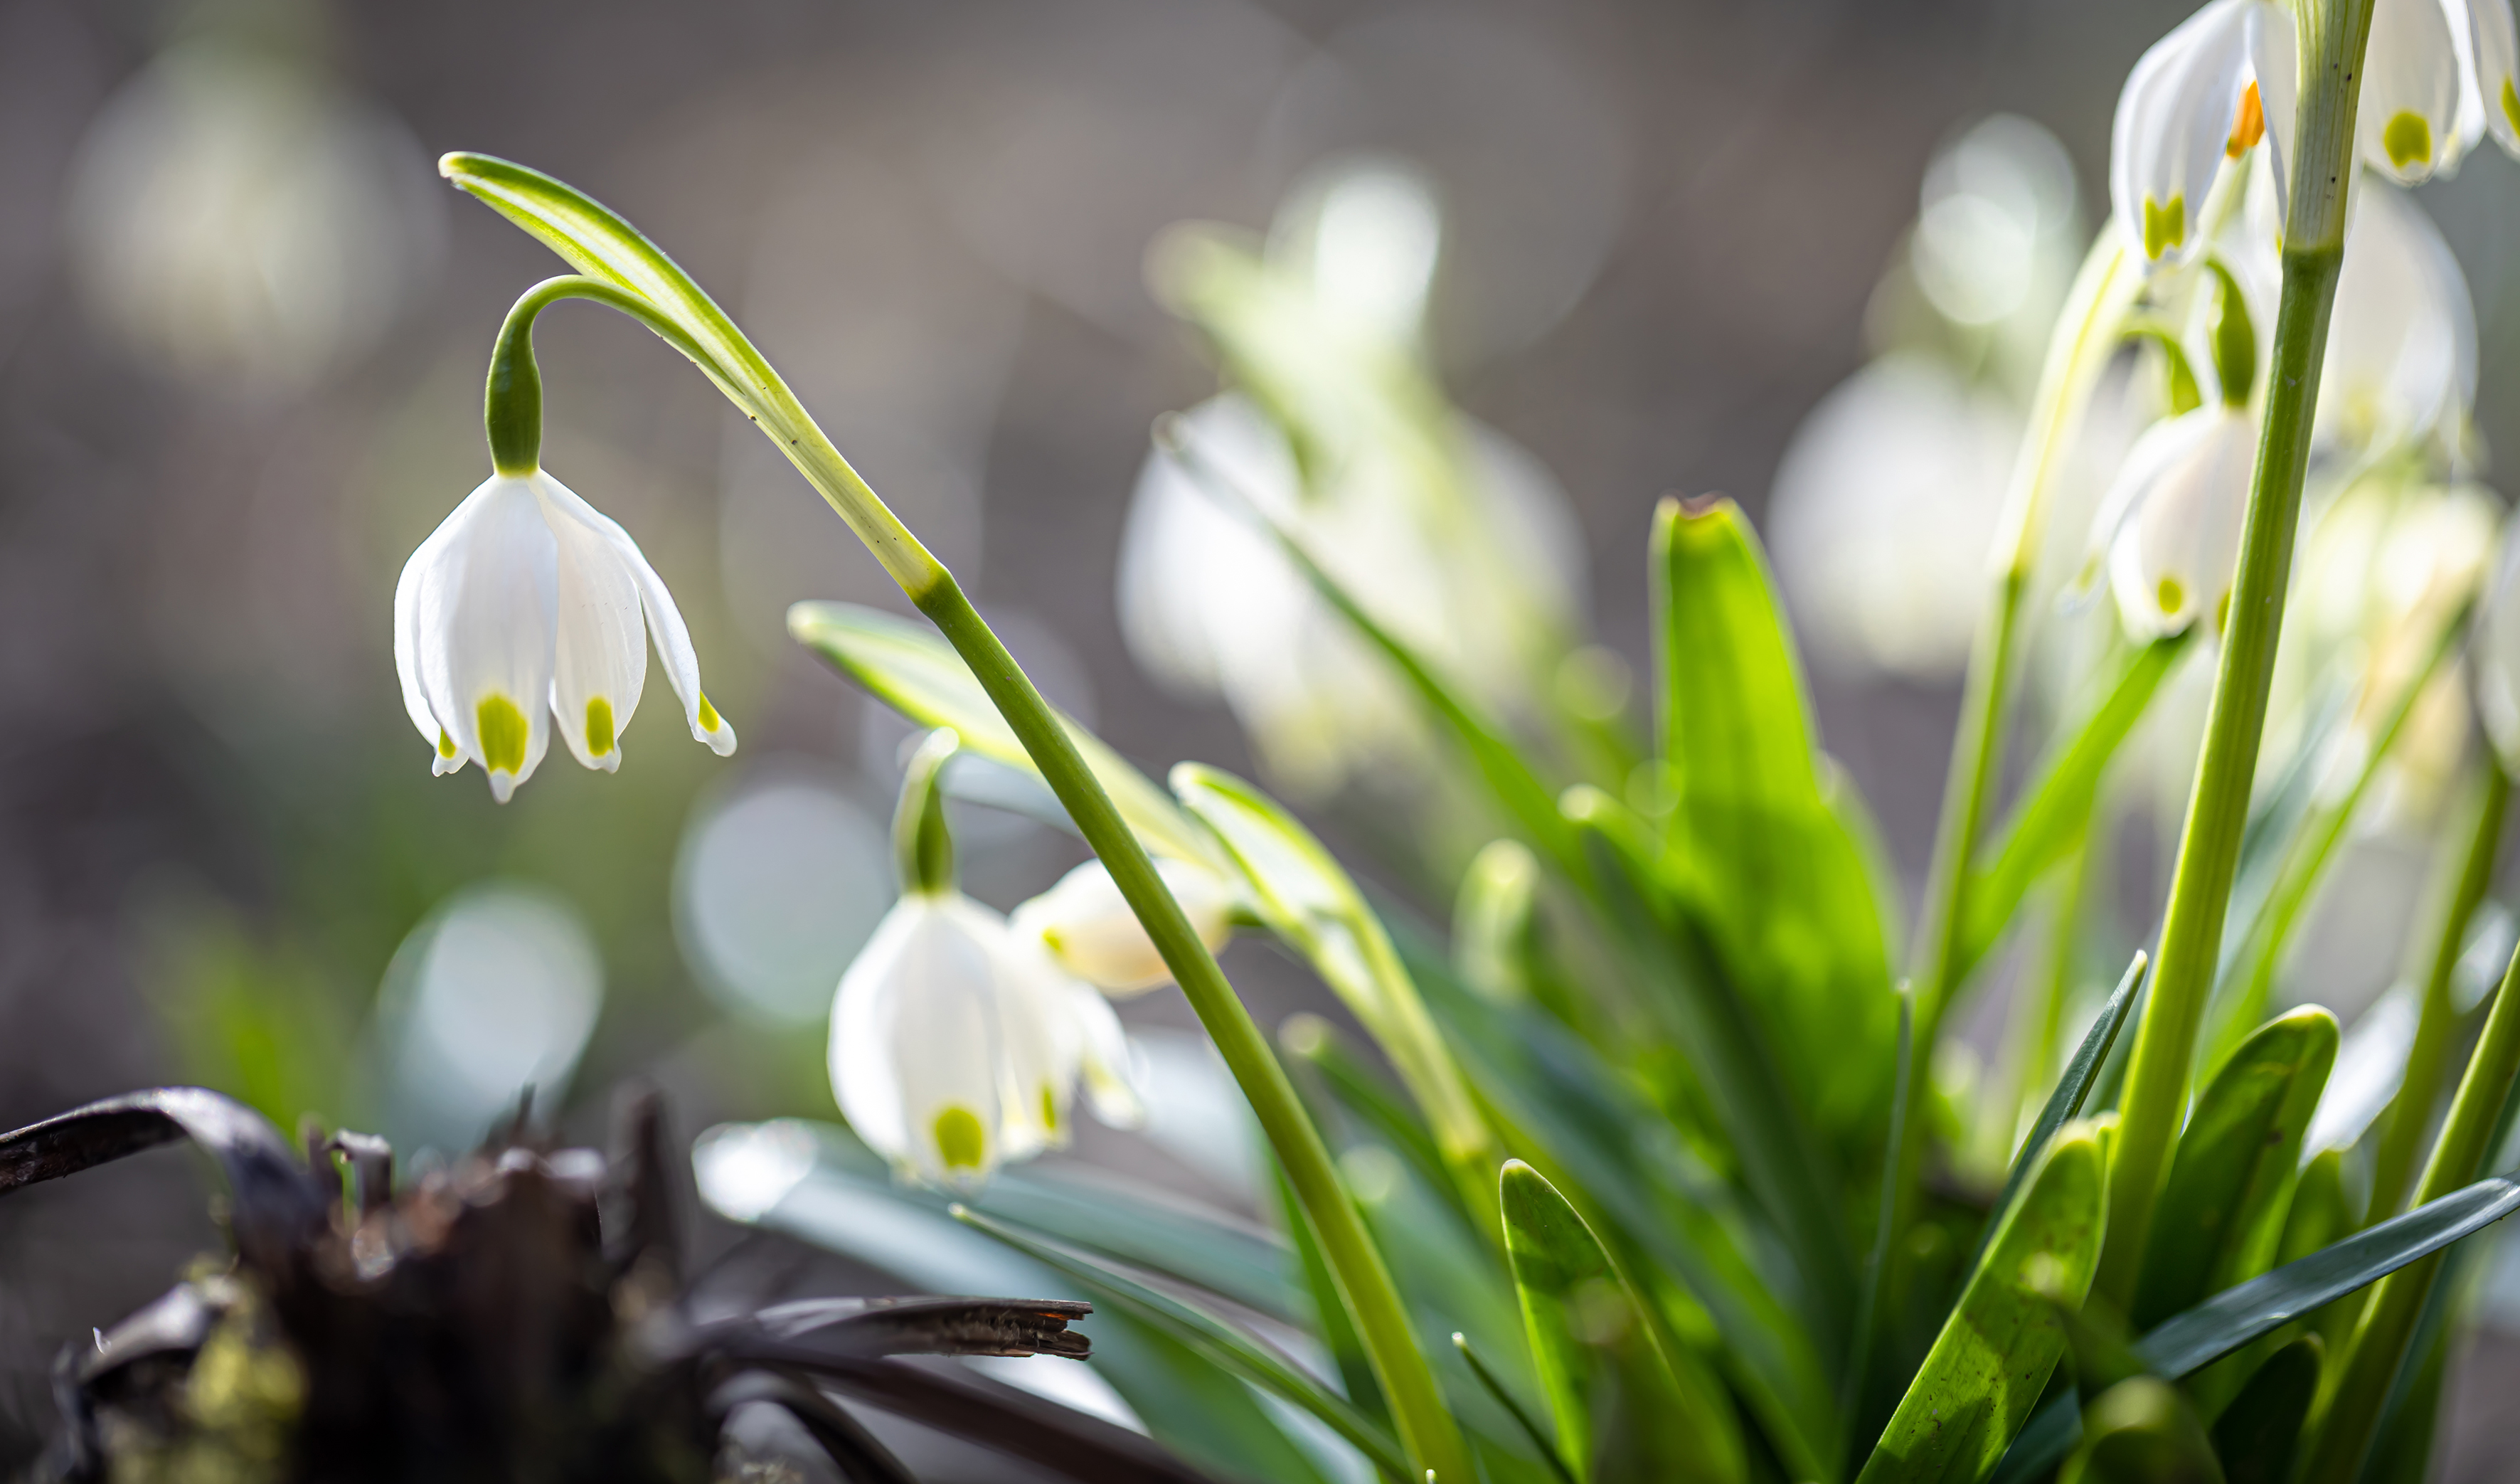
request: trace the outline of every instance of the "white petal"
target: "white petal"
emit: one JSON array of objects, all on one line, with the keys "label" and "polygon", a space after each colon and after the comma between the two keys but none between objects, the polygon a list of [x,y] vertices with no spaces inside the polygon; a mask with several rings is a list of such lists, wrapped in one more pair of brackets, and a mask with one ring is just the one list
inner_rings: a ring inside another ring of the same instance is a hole
[{"label": "white petal", "polygon": [[2454,256],[2430,219],[2408,194],[2377,181],[2361,190],[2341,271],[2318,395],[2315,435],[2323,446],[2354,443],[2377,453],[2445,432],[2455,434],[2473,399],[2476,375],[2476,332],[2472,302]]},{"label": "white petal", "polygon": [[2139,481],[2126,502],[2129,514],[2110,545],[2110,583],[2129,635],[2141,642],[2182,630],[2201,615],[2220,617],[2231,583],[2243,527],[2257,440],[2253,419],[2226,407],[2210,405],[2148,430],[2129,459],[2125,476]]},{"label": "white petal", "polygon": [[606,531],[583,518],[592,509],[545,472],[533,476],[558,549],[558,621],[555,666],[550,702],[560,733],[580,764],[605,771],[616,770],[620,759],[620,734],[627,728],[641,697],[647,668],[648,643],[637,580]]},{"label": "white petal", "polygon": [[1002,940],[995,980],[999,1017],[1005,1033],[1001,1065],[1004,1130],[1010,1158],[1027,1157],[1045,1148],[1064,1147],[1070,1141],[1069,1112],[1077,1070],[1084,1049],[1070,1011],[1069,993],[1077,987],[1041,953],[1008,934]]},{"label": "white petal", "polygon": [[621,526],[554,480],[548,482],[550,497],[608,542],[637,586],[655,646],[669,682],[682,703],[694,738],[708,745],[720,756],[730,755],[738,745],[735,734],[702,692],[697,655],[686,625],[670,594],[634,540]]},{"label": "white petal", "polygon": [[1117,1016],[1108,1002],[1089,985],[1073,982],[1064,988],[1065,1009],[1079,1047],[1079,1070],[1090,1102],[1098,1119],[1108,1126],[1127,1129],[1139,1127],[1145,1120],[1145,1100],[1135,1057]]},{"label": "white petal", "polygon": [[469,498],[416,549],[399,575],[394,601],[393,649],[397,675],[407,714],[431,749],[432,774],[441,775],[461,769],[466,759],[432,708],[422,680],[420,618],[422,592],[444,586],[446,556],[473,502]]},{"label": "white petal", "polygon": [[2520,158],[2520,39],[2516,39],[2510,0],[2468,0],[2475,76],[2486,128],[2507,153]]},{"label": "white petal", "polygon": [[2113,213],[2133,248],[2152,261],[2182,262],[2202,236],[2201,209],[2226,151],[2248,77],[2256,0],[2214,0],[2149,49],[2131,71],[2121,93],[2113,123],[2110,183]]},{"label": "white petal", "polygon": [[831,1025],[830,1067],[835,1098],[858,1135],[904,1172],[932,1184],[970,1188],[985,1180],[1005,1153],[999,1105],[1001,1026],[997,1015],[993,945],[974,934],[953,906],[958,897],[911,895],[896,903],[840,981]]},{"label": "white petal", "polygon": [[424,699],[462,756],[483,767],[495,795],[504,801],[538,766],[549,742],[547,704],[554,657],[557,589],[557,545],[528,479],[496,475],[474,490],[440,529],[447,543],[414,583],[412,644]]},{"label": "white petal", "polygon": [[2288,5],[2260,3],[2252,8],[2249,45],[2252,74],[2259,89],[2273,190],[2274,214],[2278,237],[2288,206],[2289,171],[2299,85],[2299,62],[2295,22]]},{"label": "white petal", "polygon": [[[1133,995],[1172,981],[1169,969],[1101,860],[1075,867],[1049,891],[1017,907],[1012,922],[1016,934],[1038,941],[1061,968],[1110,994]],[[1154,865],[1210,951],[1219,950],[1231,935],[1234,897],[1230,887],[1211,871],[1165,858]]]},{"label": "white petal", "polygon": [[2375,0],[2358,112],[2358,143],[2366,165],[2410,185],[2454,170],[2464,147],[2459,126],[2463,41],[2453,31],[2442,0]]}]

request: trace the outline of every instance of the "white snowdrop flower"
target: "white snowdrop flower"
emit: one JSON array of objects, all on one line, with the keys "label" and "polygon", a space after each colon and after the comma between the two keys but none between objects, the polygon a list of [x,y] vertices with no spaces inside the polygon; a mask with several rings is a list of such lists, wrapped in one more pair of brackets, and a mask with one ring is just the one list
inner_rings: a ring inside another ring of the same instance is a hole
[{"label": "white snowdrop flower", "polygon": [[608,772],[618,768],[621,736],[639,703],[646,676],[648,639],[652,634],[695,738],[724,756],[736,749],[736,735],[701,691],[695,647],[668,590],[626,531],[537,467],[522,472],[498,472],[478,486],[417,549],[399,576],[394,610],[395,656],[406,711],[434,753],[433,771],[444,774],[477,763],[502,803],[534,772],[547,750],[553,723],[581,764]]},{"label": "white snowdrop flower", "polygon": [[[2110,182],[2112,211],[2128,241],[2151,262],[2183,262],[2203,236],[2203,204],[2225,157],[2238,157],[2263,135],[2274,104],[2283,104],[2280,127],[2288,127],[2291,90],[2289,19],[2263,0],[2213,0],[2145,52],[2130,72],[2118,102],[2112,128]],[[2262,78],[2254,57],[2270,47],[2286,55],[2283,67],[2270,65]]]},{"label": "white snowdrop flower", "polygon": [[839,982],[831,1019],[829,1068],[836,1102],[859,1137],[909,1179],[964,1190],[976,1189],[1001,1164],[1067,1144],[1071,1103],[1080,1076],[1099,1117],[1125,1127],[1141,1112],[1126,1040],[1107,1003],[1056,965],[1036,940],[1015,933],[1004,917],[959,891],[937,778],[957,744],[952,731],[938,731],[914,756],[894,831],[904,891]]},{"label": "white snowdrop flower", "polygon": [[2508,155],[2520,157],[2520,37],[2516,37],[2510,0],[2468,0],[2477,101],[2486,128]]},{"label": "white snowdrop flower", "polygon": [[[1078,865],[1048,891],[1016,907],[1011,922],[1017,935],[1037,942],[1062,969],[1110,995],[1132,996],[1172,981],[1169,968],[1101,860]],[[1158,859],[1154,866],[1210,952],[1220,949],[1231,935],[1234,893],[1213,872],[1176,860]]]},{"label": "white snowdrop flower", "polygon": [[2456,447],[2474,395],[2477,368],[2477,332],[2471,298],[2457,262],[2433,223],[2408,193],[2378,181],[2365,181],[2357,202],[2338,284],[2318,395],[2314,434],[2322,445],[2353,444],[2378,453],[2439,435]]},{"label": "white snowdrop flower", "polygon": [[2149,428],[2135,444],[2102,509],[2096,530],[2106,554],[2108,580],[2126,631],[2139,643],[2182,631],[2204,613],[2222,622],[2242,536],[2258,439],[2256,422],[2243,408],[2213,402]]},{"label": "white snowdrop flower", "polygon": [[2357,113],[2358,149],[2368,167],[2409,185],[2453,171],[2483,121],[2480,113],[2462,120],[2462,91],[2475,88],[2465,54],[2469,48],[2467,4],[2461,0],[2375,0]]}]

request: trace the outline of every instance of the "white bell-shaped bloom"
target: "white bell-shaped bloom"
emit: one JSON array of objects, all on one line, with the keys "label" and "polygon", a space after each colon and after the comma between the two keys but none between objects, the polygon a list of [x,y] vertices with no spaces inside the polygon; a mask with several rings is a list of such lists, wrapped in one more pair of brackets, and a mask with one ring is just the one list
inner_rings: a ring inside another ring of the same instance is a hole
[{"label": "white bell-shaped bloom", "polygon": [[2375,0],[2357,113],[2358,148],[2366,165],[2408,185],[2453,171],[2475,135],[2461,118],[2462,88],[2473,87],[2466,59],[2467,5],[2459,0]]},{"label": "white bell-shaped bloom", "polygon": [[1093,989],[1062,972],[1034,942],[1015,934],[1001,915],[951,888],[905,893],[840,980],[832,1017],[829,1061],[835,1099],[858,1136],[907,1176],[937,1186],[975,1189],[1002,1163],[1068,1144],[1073,1094],[1081,1078],[1098,1117],[1118,1127],[1134,1124],[1142,1114],[1127,1044],[1112,1009]]},{"label": "white bell-shaped bloom", "polygon": [[2221,622],[2241,541],[2257,443],[2256,422],[2243,410],[2215,402],[2153,427],[2137,441],[2103,506],[2095,531],[2105,551],[2109,584],[2128,634],[2139,643],[2182,631],[2204,613]]},{"label": "white bell-shaped bloom", "polygon": [[394,652],[407,713],[434,753],[434,772],[452,773],[469,761],[482,766],[496,797],[504,803],[545,756],[554,721],[569,749],[586,766],[612,772],[619,764],[620,739],[642,697],[651,634],[694,736],[723,756],[735,750],[736,735],[701,691],[697,657],[687,628],[663,583],[626,531],[544,472],[494,474],[470,494],[411,556],[396,586]]},{"label": "white bell-shaped bloom", "polygon": [[[1172,973],[1102,863],[1097,859],[1076,867],[1046,892],[1016,907],[1011,922],[1016,935],[1036,942],[1068,973],[1112,996],[1132,996],[1170,982]],[[1220,949],[1231,935],[1235,897],[1230,887],[1212,872],[1179,861],[1159,858],[1154,866],[1210,952]]]},{"label": "white bell-shaped bloom", "polygon": [[[2112,212],[2129,242],[2150,262],[2184,262],[2204,235],[2201,217],[2205,200],[2225,157],[2240,156],[2263,132],[2268,111],[2253,53],[2272,27],[2290,23],[2264,0],[2213,0],[2142,55],[2124,83],[2113,120],[2110,179]],[[2280,83],[2287,102],[2291,91],[2288,72]]]},{"label": "white bell-shaped bloom", "polygon": [[2507,154],[2520,158],[2520,36],[2516,36],[2510,0],[2468,0],[2478,108],[2487,129]]},{"label": "white bell-shaped bloom", "polygon": [[2381,452],[2439,435],[2456,447],[2473,398],[2477,373],[2477,334],[2471,298],[2456,260],[2433,223],[2409,194],[2378,181],[2366,181],[2359,197],[2337,288],[2319,390],[2314,434],[2324,447],[2344,445]]}]

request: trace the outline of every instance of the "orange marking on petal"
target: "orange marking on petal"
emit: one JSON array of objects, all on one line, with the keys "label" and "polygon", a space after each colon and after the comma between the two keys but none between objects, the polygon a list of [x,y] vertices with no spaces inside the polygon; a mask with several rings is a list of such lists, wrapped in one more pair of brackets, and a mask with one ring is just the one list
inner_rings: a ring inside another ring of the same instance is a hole
[{"label": "orange marking on petal", "polygon": [[2264,137],[2266,126],[2263,104],[2257,83],[2253,80],[2248,85],[2240,101],[2227,145],[2227,157],[2237,158]]}]

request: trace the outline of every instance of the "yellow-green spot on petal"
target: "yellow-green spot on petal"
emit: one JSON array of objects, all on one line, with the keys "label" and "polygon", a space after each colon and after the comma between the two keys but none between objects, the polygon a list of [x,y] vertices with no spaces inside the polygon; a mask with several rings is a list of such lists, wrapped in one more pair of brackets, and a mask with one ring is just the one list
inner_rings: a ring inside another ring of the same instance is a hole
[{"label": "yellow-green spot on petal", "polygon": [[2228,589],[2218,601],[2216,615],[2216,633],[2228,632],[2231,594]]},{"label": "yellow-green spot on petal", "polygon": [[2184,241],[2185,227],[2183,195],[2174,195],[2165,205],[2148,197],[2143,202],[2143,239],[2147,257],[2157,259],[2167,250],[2180,247]]},{"label": "yellow-green spot on petal", "polygon": [[456,743],[449,733],[441,726],[436,746],[438,754],[442,759],[453,759],[456,755]]},{"label": "yellow-green spot on petal", "polygon": [[2166,576],[2159,580],[2156,592],[2156,600],[2164,615],[2177,614],[2183,603],[2183,587],[2176,577]]},{"label": "yellow-green spot on petal", "polygon": [[2402,111],[2389,119],[2382,132],[2382,145],[2394,164],[2402,169],[2412,163],[2430,162],[2433,150],[2430,126],[2422,116],[2410,111]]},{"label": "yellow-green spot on petal", "polygon": [[2520,89],[2516,89],[2512,78],[2506,76],[2502,84],[2500,95],[2500,106],[2506,118],[2516,130],[2520,130]]},{"label": "yellow-green spot on petal", "polygon": [[972,1110],[963,1104],[952,1104],[936,1115],[932,1125],[932,1132],[942,1161],[948,1169],[980,1169],[984,1161],[985,1134],[981,1121]]},{"label": "yellow-green spot on petal", "polygon": [[1058,1127],[1058,1113],[1053,1089],[1045,1084],[1041,1093],[1043,1128],[1047,1131],[1056,1133]]},{"label": "yellow-green spot on petal", "polygon": [[598,696],[587,702],[585,733],[587,750],[590,756],[601,757],[610,752],[615,744],[615,724],[611,706],[607,698]]},{"label": "yellow-green spot on petal", "polygon": [[488,771],[520,772],[524,765],[528,735],[527,719],[513,700],[494,693],[483,698],[476,707],[476,724],[483,766]]},{"label": "yellow-green spot on petal", "polygon": [[697,719],[699,725],[704,731],[713,732],[719,729],[722,724],[722,719],[708,697],[703,693],[699,697],[697,713]]}]

